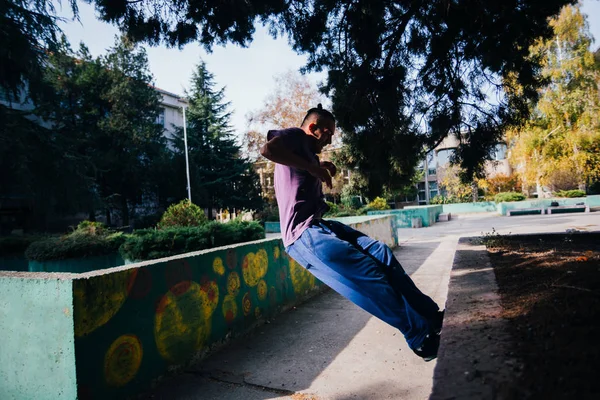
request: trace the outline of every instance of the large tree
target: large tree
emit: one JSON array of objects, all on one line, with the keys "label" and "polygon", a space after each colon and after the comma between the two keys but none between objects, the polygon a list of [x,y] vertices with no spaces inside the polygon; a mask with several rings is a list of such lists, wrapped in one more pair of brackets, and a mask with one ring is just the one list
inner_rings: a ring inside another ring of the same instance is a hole
[{"label": "large tree", "polygon": [[47,124],[55,139],[54,143],[62,152],[60,157],[68,166],[65,172],[72,171],[75,178],[65,173],[54,180],[72,179],[73,198],[80,199],[86,206],[79,208],[90,212],[90,217],[94,218],[97,208],[103,209],[109,224],[114,209],[119,211],[124,225],[129,223],[130,209],[144,201],[144,195],[152,194],[156,189],[153,180],[155,176],[154,164],[166,147],[161,126],[156,123],[159,106],[159,96],[150,85],[152,81],[145,52],[124,38],[119,38],[106,56],[93,58],[83,44],[75,54],[64,38],[58,46],[53,46],[44,82],[52,89],[39,98],[35,112]]},{"label": "large tree", "polygon": [[[189,104],[186,113],[189,162],[192,198],[193,202],[209,210],[222,208],[249,209],[258,209],[262,207],[262,201],[260,195],[260,184],[249,160],[243,156],[230,127],[231,114],[229,110],[230,103],[224,101],[224,88],[216,89],[213,75],[207,70],[205,62],[201,61],[197,66],[192,76],[190,90],[186,93]],[[184,144],[183,129],[178,129],[174,141],[174,148],[179,156],[177,164],[182,167],[180,171],[184,172]],[[185,189],[185,177],[182,172],[176,178],[181,183],[178,187]],[[185,197],[185,191],[180,189],[180,196]]]},{"label": "large tree", "polygon": [[584,189],[588,182],[600,179],[600,99],[599,95],[600,75],[600,66],[590,49],[591,39],[585,18],[577,7],[568,6],[563,9],[560,15],[550,21],[554,36],[546,40],[540,40],[532,49],[532,57],[542,58],[543,74],[549,84],[540,91],[540,100],[536,105],[532,105],[532,116],[522,128],[510,130],[508,136],[511,146],[511,155],[512,163],[517,166],[525,188],[535,187],[541,195],[541,186],[548,185],[554,190],[570,189],[574,186]]},{"label": "large tree", "polygon": [[[527,99],[535,99],[540,85],[538,60],[528,57],[529,48],[538,37],[548,37],[552,34],[546,20],[557,13],[564,4],[573,4],[576,0],[512,0],[497,2],[466,0],[434,2],[422,0],[235,0],[227,2],[188,0],[173,2],[150,0],[142,2],[92,0],[103,19],[117,24],[134,38],[155,44],[164,41],[174,46],[197,40],[209,48],[216,43],[232,42],[244,45],[250,42],[257,19],[270,25],[273,33],[286,32],[294,49],[310,56],[305,70],[328,70],[328,81],[325,89],[332,97],[334,111],[344,132],[355,164],[366,177],[371,194],[377,194],[384,186],[394,189],[414,176],[414,167],[425,151],[432,148],[450,133],[462,133],[463,142],[455,154],[465,170],[465,177],[468,181],[481,172],[483,163],[506,127],[520,122],[528,116]],[[523,89],[518,97],[502,92],[502,78],[512,77]]]}]

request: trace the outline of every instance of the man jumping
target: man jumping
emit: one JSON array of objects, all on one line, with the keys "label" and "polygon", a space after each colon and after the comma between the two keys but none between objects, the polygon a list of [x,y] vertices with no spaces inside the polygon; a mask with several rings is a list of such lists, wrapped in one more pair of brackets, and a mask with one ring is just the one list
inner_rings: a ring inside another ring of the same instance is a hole
[{"label": "man jumping", "polygon": [[321,281],[365,310],[401,331],[411,349],[426,361],[434,359],[437,355],[443,316],[436,303],[418,289],[397,260],[388,246],[365,235],[341,223],[322,219],[323,214],[328,210],[322,191],[322,182],[330,188],[337,169],[333,163],[326,161],[320,162],[317,154],[330,143],[335,130],[335,117],[320,105],[308,111],[300,127],[268,131],[267,142],[261,149],[262,156],[276,163],[274,186],[278,205],[283,242],[288,254]]}]

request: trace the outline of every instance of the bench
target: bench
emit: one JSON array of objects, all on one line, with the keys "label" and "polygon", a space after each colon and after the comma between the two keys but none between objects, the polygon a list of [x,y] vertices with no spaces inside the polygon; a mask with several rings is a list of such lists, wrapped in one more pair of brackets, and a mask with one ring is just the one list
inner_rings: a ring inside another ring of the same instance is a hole
[{"label": "bench", "polygon": [[508,210],[507,212],[507,216],[510,216],[514,214],[512,213],[518,213],[528,211],[540,211],[540,215],[546,214],[545,213],[545,207],[541,206],[543,207],[524,208]]},{"label": "bench", "polygon": [[546,210],[548,214],[552,214],[553,209],[554,210],[582,210],[587,213],[588,212],[590,212],[590,207],[587,205],[566,205],[564,206],[558,206],[550,207]]},{"label": "bench", "polygon": [[440,213],[438,217],[438,222],[443,221],[450,221],[451,219],[451,213]]}]

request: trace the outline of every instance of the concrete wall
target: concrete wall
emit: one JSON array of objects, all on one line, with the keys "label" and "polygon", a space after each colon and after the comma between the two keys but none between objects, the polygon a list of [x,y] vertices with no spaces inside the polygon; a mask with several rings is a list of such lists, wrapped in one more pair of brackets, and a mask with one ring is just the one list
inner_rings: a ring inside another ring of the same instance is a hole
[{"label": "concrete wall", "polygon": [[0,338],[3,342],[0,346],[0,400],[21,399],[52,400],[59,399],[75,399],[77,395],[73,330],[73,311],[72,282],[68,279],[58,279],[47,274],[36,274],[0,272]]},{"label": "concrete wall", "polygon": [[23,256],[7,256],[5,257],[0,257],[0,271],[28,271],[28,260]]},{"label": "concrete wall", "polygon": [[362,216],[348,217],[332,218],[332,219],[353,227],[354,228],[366,234],[372,238],[380,241],[392,248],[396,247],[398,244],[398,237],[396,217],[389,215],[387,216]]},{"label": "concrete wall", "polygon": [[[497,212],[502,215],[506,215],[509,210],[523,209],[528,208],[541,207],[542,205],[545,207],[550,207],[551,202],[557,202],[560,206],[567,205],[573,205],[579,203],[585,203],[589,205],[587,197],[585,198],[560,198],[540,199],[523,201],[515,202],[505,202],[497,204]],[[596,199],[594,198],[590,201],[596,201]],[[597,197],[595,196],[589,196],[591,197]]]},{"label": "concrete wall", "polygon": [[408,206],[403,209],[375,211],[369,211],[368,216],[381,215],[391,215],[395,217],[396,221],[396,228],[408,228],[412,227],[412,218],[421,218],[422,226],[425,227],[432,226],[436,221],[438,216],[442,213],[443,209],[441,205],[430,205],[428,206]]},{"label": "concrete wall", "polygon": [[591,207],[600,207],[600,195],[588,195],[586,198],[586,204],[590,206]]},{"label": "concrete wall", "polygon": [[118,266],[124,265],[124,261],[119,253],[114,253],[108,255],[87,257],[83,258],[45,261],[29,261],[28,268],[30,272],[59,272],[82,273],[97,270],[112,268]]},{"label": "concrete wall", "polygon": [[470,213],[493,212],[497,212],[497,206],[495,202],[478,202],[474,203],[466,203],[446,204],[442,205],[443,211],[444,213],[459,214]]},{"label": "concrete wall", "polygon": [[[323,289],[324,285],[286,255],[280,238],[257,241],[80,274],[20,273],[0,272],[0,336],[9,346],[2,345],[0,352],[0,399],[11,398],[119,399],[143,393],[158,379],[204,357],[232,338],[246,333],[261,321],[277,314]],[[354,227],[391,245],[398,242],[392,224],[396,218],[388,217],[359,217],[351,221]]]},{"label": "concrete wall", "polygon": [[278,221],[274,221],[276,222],[265,222],[265,233],[279,233],[281,232],[280,227],[280,222]]}]

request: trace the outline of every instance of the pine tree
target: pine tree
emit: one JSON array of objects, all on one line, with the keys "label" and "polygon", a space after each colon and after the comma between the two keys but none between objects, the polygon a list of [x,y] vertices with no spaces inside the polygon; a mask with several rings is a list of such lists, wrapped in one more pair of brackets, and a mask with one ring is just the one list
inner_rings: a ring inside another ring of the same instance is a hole
[{"label": "pine tree", "polygon": [[[205,62],[201,61],[194,72],[190,83],[192,88],[187,93],[189,104],[186,112],[187,122],[188,149],[190,168],[192,198],[193,202],[209,210],[222,208],[249,209],[257,209],[261,207],[260,186],[257,176],[248,160],[242,156],[240,147],[236,142],[230,126],[231,113],[228,111],[230,103],[224,101],[224,88],[215,89],[214,76],[207,70]],[[179,129],[174,140],[174,146],[179,159],[178,165],[182,165],[184,154],[183,129]],[[181,188],[186,188],[183,180],[186,176],[180,172]]]}]

